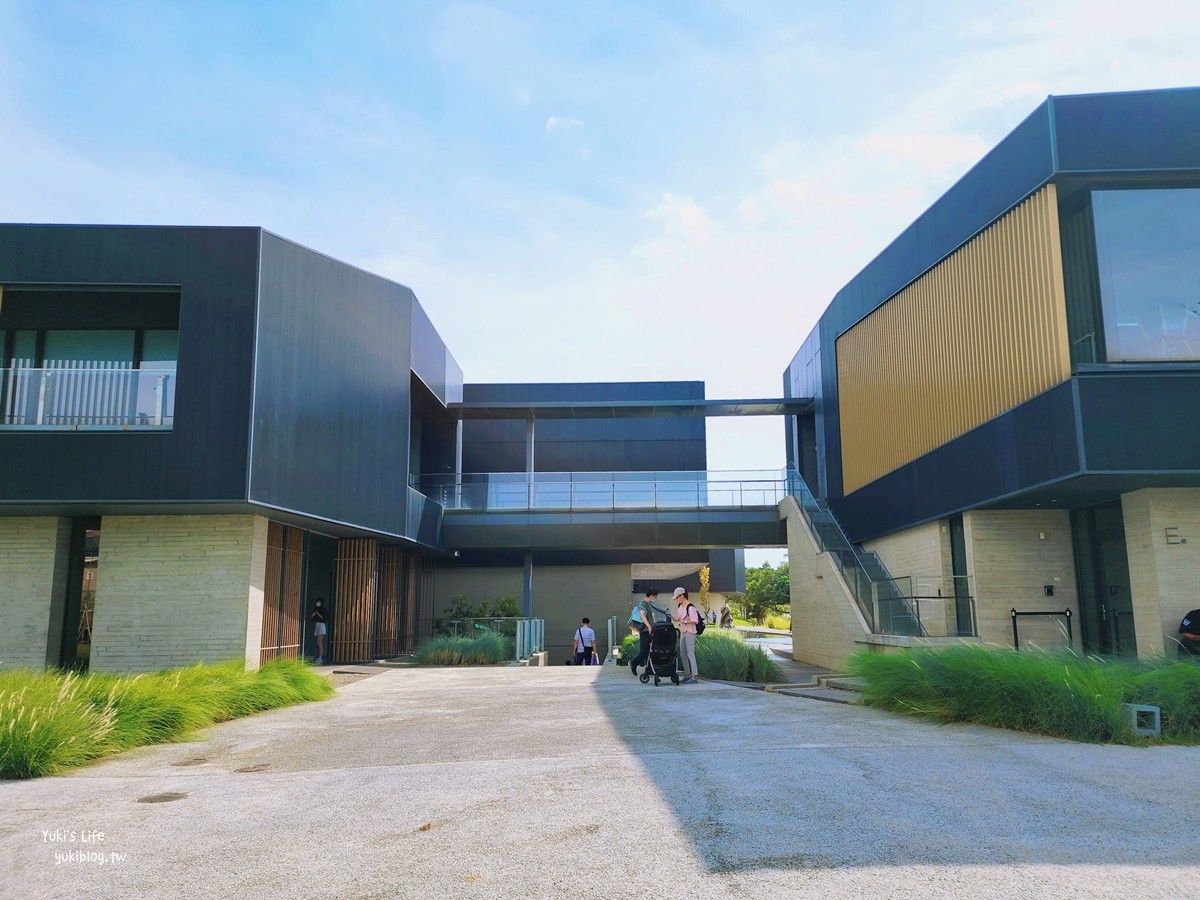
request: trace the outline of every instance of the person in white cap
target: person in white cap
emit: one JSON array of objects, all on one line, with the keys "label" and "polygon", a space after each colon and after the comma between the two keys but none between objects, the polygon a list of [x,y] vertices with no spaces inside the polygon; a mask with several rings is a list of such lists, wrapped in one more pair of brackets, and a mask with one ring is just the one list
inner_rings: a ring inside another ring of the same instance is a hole
[{"label": "person in white cap", "polygon": [[684,674],[682,684],[698,684],[698,670],[695,654],[695,647],[699,617],[698,609],[689,602],[687,590],[678,586],[674,591],[674,598],[678,604],[675,618],[680,630],[680,646],[679,653]]}]

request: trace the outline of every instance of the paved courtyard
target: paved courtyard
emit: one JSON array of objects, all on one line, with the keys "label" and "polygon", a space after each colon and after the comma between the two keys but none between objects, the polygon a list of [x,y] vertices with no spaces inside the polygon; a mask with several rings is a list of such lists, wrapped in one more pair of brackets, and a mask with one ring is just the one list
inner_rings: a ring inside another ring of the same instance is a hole
[{"label": "paved courtyard", "polygon": [[1200,749],[1096,747],[967,726],[942,727],[865,709],[718,685],[643,687],[622,668],[395,670],[347,685],[329,702],[286,709],[213,728],[200,741],[142,749],[61,778],[0,783],[0,896],[7,898],[540,897],[1167,897],[1200,896],[1200,806],[1187,796]]}]

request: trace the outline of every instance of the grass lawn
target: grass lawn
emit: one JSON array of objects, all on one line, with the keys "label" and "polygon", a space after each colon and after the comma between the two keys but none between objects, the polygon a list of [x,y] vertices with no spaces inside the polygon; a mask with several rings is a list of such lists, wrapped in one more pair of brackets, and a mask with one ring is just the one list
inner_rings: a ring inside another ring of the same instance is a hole
[{"label": "grass lawn", "polygon": [[1134,735],[1121,710],[1122,702],[1160,706],[1163,742],[1183,744],[1200,744],[1200,664],[1188,661],[1103,660],[1067,652],[1018,652],[968,646],[892,654],[863,652],[852,658],[849,671],[865,679],[865,704],[943,721],[963,721],[1090,742],[1145,743]]},{"label": "grass lawn", "polygon": [[302,662],[284,659],[247,672],[241,662],[196,666],[135,676],[104,673],[77,674],[53,670],[13,670],[0,673],[0,778],[29,778],[61,772],[137,746],[178,740],[208,725],[299,702],[324,699],[333,694],[331,683]]}]

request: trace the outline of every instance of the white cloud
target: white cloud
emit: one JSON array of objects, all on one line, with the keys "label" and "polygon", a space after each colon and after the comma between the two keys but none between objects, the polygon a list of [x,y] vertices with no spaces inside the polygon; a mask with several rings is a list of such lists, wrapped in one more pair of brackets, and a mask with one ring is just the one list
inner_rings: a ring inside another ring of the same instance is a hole
[{"label": "white cloud", "polygon": [[547,131],[564,130],[572,130],[582,128],[586,125],[582,119],[552,115],[546,120],[545,127]]},{"label": "white cloud", "polygon": [[[742,25],[717,40],[659,21],[639,5],[605,11],[605,25],[635,19],[648,56],[577,54],[549,24],[475,4],[452,5],[441,17],[431,51],[443,104],[456,124],[513,118],[514,105],[587,112],[589,128],[581,118],[551,114],[543,126],[560,139],[547,140],[520,121],[528,172],[487,165],[516,133],[470,129],[448,138],[437,115],[423,117],[352,82],[296,98],[277,84],[253,83],[267,110],[277,106],[283,149],[271,147],[261,176],[157,143],[109,160],[84,143],[61,138],[17,104],[11,66],[52,66],[53,60],[5,59],[0,67],[0,188],[6,219],[257,224],[412,286],[467,373],[476,381],[704,379],[712,398],[777,394],[783,369],[835,292],[1047,95],[1194,83],[1200,22],[1187,3],[1142,2],[1135,17],[1120,3],[1036,1],[1014,11],[1006,4],[945,6],[936,16],[911,3],[870,34],[846,26],[839,3],[788,24],[787,3],[770,14],[728,5]],[[782,464],[780,425],[776,420],[709,422],[711,467],[770,467]],[[271,154],[303,156],[305,178],[284,180]],[[221,122],[201,139],[223,146],[236,125]],[[577,153],[552,152],[565,140]]]}]

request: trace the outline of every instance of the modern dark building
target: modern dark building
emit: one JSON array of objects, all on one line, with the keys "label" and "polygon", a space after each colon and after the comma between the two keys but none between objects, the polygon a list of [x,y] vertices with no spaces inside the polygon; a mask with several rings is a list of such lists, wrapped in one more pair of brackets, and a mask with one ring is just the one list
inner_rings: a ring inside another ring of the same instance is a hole
[{"label": "modern dark building", "polygon": [[834,518],[861,560],[851,563],[863,584],[836,596],[819,589],[794,596],[794,621],[812,625],[796,635],[796,654],[835,666],[855,645],[895,643],[895,636],[1014,642],[1051,645],[1067,641],[1089,653],[1158,654],[1175,651],[1173,636],[1200,585],[1200,88],[1048,98],[836,295],[784,374],[784,395],[814,399],[811,413],[788,418],[788,457],[810,489],[808,518]]},{"label": "modern dark building", "polygon": [[[716,593],[742,588],[741,547],[789,546],[796,657],[834,667],[856,648],[961,641],[1073,646],[1088,652],[1150,655],[1173,651],[1173,634],[1200,581],[1200,89],[1049,98],[835,296],[785,372],[782,399],[709,400],[701,382],[465,385],[462,371],[410,290],[255,228],[0,225],[0,665],[70,664],[85,652],[96,669],[147,669],[205,659],[265,660],[314,652],[306,619],[317,596],[329,601],[329,657],[340,662],[406,653],[454,596],[519,598],[524,615],[545,618],[551,659],[564,659],[577,617],[625,616],[633,589],[698,583],[697,569],[708,564]],[[784,416],[789,470],[783,473],[707,473],[705,419],[719,414]]]},{"label": "modern dark building", "polygon": [[[672,562],[697,568],[713,559],[719,587],[738,587],[741,511],[727,513],[738,529],[700,535],[699,493],[706,466],[703,384],[470,385],[411,290],[255,228],[6,225],[0,233],[0,665],[72,664],[85,653],[95,669],[150,669],[202,659],[244,658],[248,664],[314,651],[306,620],[317,596],[330,608],[328,656],[339,662],[405,653],[431,627],[436,597],[514,595],[553,629],[550,644],[570,644],[571,624],[582,611],[597,620],[628,608],[635,564]],[[658,525],[653,486],[660,480],[690,491],[694,502],[665,503],[694,526],[672,535]],[[657,407],[687,414],[651,417]]]}]

